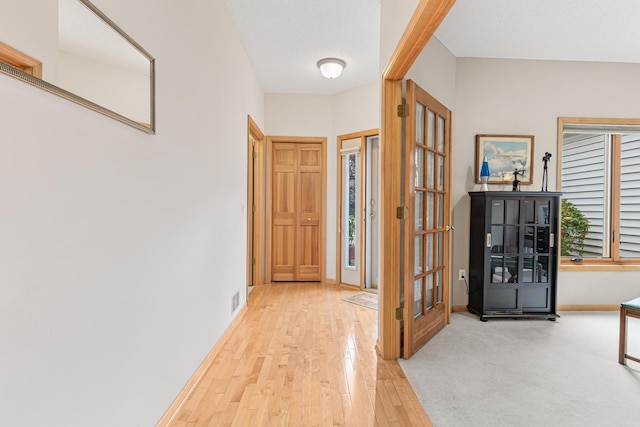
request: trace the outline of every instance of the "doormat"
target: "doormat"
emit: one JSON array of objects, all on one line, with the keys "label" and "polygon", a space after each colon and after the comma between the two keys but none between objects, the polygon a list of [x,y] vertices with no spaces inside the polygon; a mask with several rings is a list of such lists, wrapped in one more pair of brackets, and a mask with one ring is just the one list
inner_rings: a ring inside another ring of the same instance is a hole
[{"label": "doormat", "polygon": [[371,309],[378,310],[378,294],[364,292],[341,298],[341,300],[348,302],[366,307]]}]

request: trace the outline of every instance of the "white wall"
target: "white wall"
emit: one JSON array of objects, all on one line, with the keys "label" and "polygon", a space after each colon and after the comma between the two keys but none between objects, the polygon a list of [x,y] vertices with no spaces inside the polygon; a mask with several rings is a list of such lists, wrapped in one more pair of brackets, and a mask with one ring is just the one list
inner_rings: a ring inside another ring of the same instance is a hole
[{"label": "white wall", "polygon": [[6,1],[0,2],[0,42],[5,44],[41,62],[43,66],[43,79],[56,85],[58,72],[58,1],[33,0],[28,2],[22,2]]},{"label": "white wall", "polygon": [[[452,146],[452,202],[455,230],[453,246],[453,271],[463,268],[468,270],[469,198],[467,192],[480,189],[474,182],[475,134],[517,134],[534,135],[533,186],[523,186],[522,190],[539,191],[541,187],[543,154],[547,151],[553,154],[549,170],[549,191],[556,190],[557,164],[557,117],[592,117],[625,118],[639,116],[640,84],[637,77],[640,73],[640,64],[586,63],[580,62],[502,60],[459,58],[457,62],[457,81],[456,114],[454,118],[454,140]],[[612,273],[560,272],[558,278],[558,304],[614,304],[636,297],[640,294],[640,283],[637,279],[637,273]],[[467,300],[463,282],[453,280],[453,305],[467,305]],[[510,190],[509,186],[492,186],[492,190]]]},{"label": "white wall", "polygon": [[421,0],[404,0],[400,1],[394,0],[381,0],[380,63],[380,72],[382,73],[389,61],[417,6]]},{"label": "white wall", "polygon": [[427,44],[406,75],[405,79],[414,81],[421,87],[451,111],[455,116],[456,98],[456,58],[437,38],[432,38]]},{"label": "white wall", "polygon": [[[157,59],[157,136],[147,134],[4,75],[0,75],[0,113],[2,128],[0,167],[0,337],[0,412],[3,426],[153,426],[236,315],[231,310],[231,296],[239,290],[242,306],[245,302],[246,186],[246,143],[247,113],[263,128],[265,99],[221,0],[190,2],[109,0],[95,3]],[[197,72],[184,67],[197,58]]]},{"label": "white wall", "polygon": [[150,82],[149,71],[145,74],[131,68],[126,68],[109,63],[97,61],[89,58],[76,55],[63,51],[59,51],[59,73],[58,86],[75,94],[137,122],[150,124]]},{"label": "white wall", "polygon": [[326,269],[326,278],[330,280],[336,277],[336,186],[336,155],[337,136],[344,134],[378,128],[380,121],[380,99],[379,82],[366,84],[334,95],[265,94],[265,134],[271,136],[311,136],[327,138],[327,183],[326,218]]}]

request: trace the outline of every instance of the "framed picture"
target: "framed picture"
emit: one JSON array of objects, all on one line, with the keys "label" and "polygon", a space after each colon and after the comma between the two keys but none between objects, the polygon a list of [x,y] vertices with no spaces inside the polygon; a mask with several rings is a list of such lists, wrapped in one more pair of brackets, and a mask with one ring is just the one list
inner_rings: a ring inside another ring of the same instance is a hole
[{"label": "framed picture", "polygon": [[480,183],[479,175],[483,160],[486,156],[488,162],[489,172],[488,184],[511,184],[514,178],[514,172],[518,170],[518,178],[522,185],[527,185],[532,184],[533,166],[532,160],[534,140],[534,136],[530,135],[488,135],[480,134],[476,136],[476,149],[475,182]]}]

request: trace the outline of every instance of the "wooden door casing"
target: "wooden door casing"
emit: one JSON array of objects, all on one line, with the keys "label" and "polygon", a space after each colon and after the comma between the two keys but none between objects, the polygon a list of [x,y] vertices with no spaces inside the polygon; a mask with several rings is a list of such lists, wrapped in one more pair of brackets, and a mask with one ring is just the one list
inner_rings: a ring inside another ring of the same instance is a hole
[{"label": "wooden door casing", "polygon": [[269,234],[267,241],[270,250],[267,254],[267,281],[322,281],[324,270],[324,240],[325,182],[325,138],[283,138],[269,137],[269,151],[268,210]]}]

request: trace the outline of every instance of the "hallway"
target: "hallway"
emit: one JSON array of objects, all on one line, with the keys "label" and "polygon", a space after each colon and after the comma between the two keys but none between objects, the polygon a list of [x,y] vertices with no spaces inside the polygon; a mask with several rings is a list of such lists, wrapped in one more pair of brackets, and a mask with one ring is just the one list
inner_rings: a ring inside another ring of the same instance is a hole
[{"label": "hallway", "polygon": [[280,283],[259,286],[250,294],[248,306],[237,326],[169,425],[173,427],[184,426],[257,426],[268,425],[291,426],[427,426],[431,425],[396,361],[385,361],[376,356],[374,347],[377,337],[378,312],[339,300],[355,292],[343,288],[312,283]]}]

